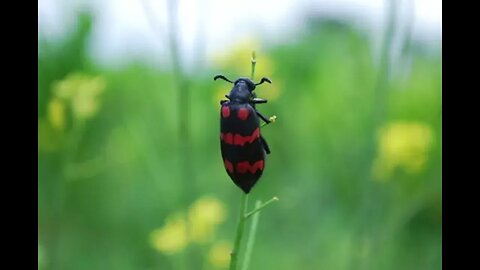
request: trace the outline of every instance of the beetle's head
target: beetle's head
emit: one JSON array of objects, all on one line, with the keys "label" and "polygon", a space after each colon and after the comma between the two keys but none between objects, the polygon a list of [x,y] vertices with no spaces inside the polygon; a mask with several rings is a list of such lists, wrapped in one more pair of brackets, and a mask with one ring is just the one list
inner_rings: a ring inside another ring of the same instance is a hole
[{"label": "beetle's head", "polygon": [[254,83],[251,79],[243,77],[239,78],[234,82],[233,82],[222,75],[216,75],[213,80],[222,79],[233,84],[235,84],[227,97],[231,100],[236,100],[240,102],[247,102],[251,99],[255,97],[254,91],[257,85],[259,85],[265,82],[271,83],[271,80],[265,77],[263,77],[259,83]]},{"label": "beetle's head", "polygon": [[243,88],[249,91],[250,92],[254,91],[256,87],[255,83],[250,79],[249,78],[241,77],[242,78],[238,78],[233,84],[234,84],[234,87]]}]

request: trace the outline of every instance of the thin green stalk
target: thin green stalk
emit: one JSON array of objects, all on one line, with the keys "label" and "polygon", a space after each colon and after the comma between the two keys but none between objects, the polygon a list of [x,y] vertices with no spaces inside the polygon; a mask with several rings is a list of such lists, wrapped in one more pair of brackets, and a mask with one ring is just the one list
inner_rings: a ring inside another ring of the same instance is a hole
[{"label": "thin green stalk", "polygon": [[[375,133],[381,125],[385,122],[388,103],[389,82],[391,73],[391,52],[395,31],[397,30],[398,0],[386,0],[386,28],[383,37],[381,48],[379,63],[379,68],[374,88],[374,103],[372,119],[369,129],[371,133],[370,135],[369,150],[365,153],[365,157],[371,162],[373,162],[378,147],[375,140]],[[358,221],[353,239],[354,245],[352,245],[353,251],[353,255],[351,256],[350,269],[357,269],[361,270],[370,268],[368,258],[372,254],[371,249],[371,240],[374,233],[373,228],[367,224],[374,218],[375,191],[376,187],[370,177],[370,169],[363,181],[358,212]]]},{"label": "thin green stalk", "polygon": [[183,182],[182,186],[184,189],[180,198],[182,205],[187,206],[190,197],[190,187],[196,184],[195,179],[195,175],[191,168],[194,168],[191,156],[190,119],[190,85],[189,80],[182,62],[181,53],[179,48],[180,40],[180,31],[178,23],[178,15],[179,3],[175,0],[168,0],[167,3],[168,37],[168,43],[172,64],[173,77],[177,94],[176,98],[179,122],[178,120],[178,129],[179,155],[180,169],[179,173]]},{"label": "thin green stalk", "polygon": [[254,80],[255,67],[256,63],[256,58],[255,51],[252,52],[251,65],[252,65],[251,68],[252,66],[251,71],[251,79]]},{"label": "thin green stalk", "polygon": [[237,227],[237,233],[235,239],[234,247],[231,255],[230,270],[234,270],[237,269],[238,259],[238,255],[243,235],[245,221],[250,217],[253,216],[252,224],[249,233],[246,252],[244,258],[243,269],[247,268],[249,263],[254,240],[256,232],[256,228],[258,225],[258,216],[260,211],[267,206],[273,202],[278,201],[278,197],[274,197],[261,205],[261,201],[257,201],[254,209],[250,212],[246,212],[248,201],[248,194],[244,194],[242,197],[240,212],[240,215]]},{"label": "thin green stalk", "polygon": [[[229,270],[236,270],[238,264],[240,247],[244,230],[245,222],[250,216],[254,215],[254,217],[249,233],[246,252],[244,257],[244,261],[242,270],[246,270],[249,264],[254,241],[255,239],[256,229],[258,225],[259,212],[265,207],[271,203],[278,200],[277,196],[273,198],[262,205],[261,201],[257,201],[254,210],[248,213],[246,213],[247,206],[248,202],[248,194],[244,193],[241,198],[239,217],[234,245],[231,255],[230,265]],[[252,68],[251,79],[254,80],[254,75],[256,62],[255,57],[255,52],[252,52],[252,59],[251,57]],[[276,116],[271,116],[271,122],[275,121]]]},{"label": "thin green stalk", "polygon": [[[244,224],[246,219],[245,214],[247,208],[248,200],[248,194],[244,193],[242,196],[240,206],[239,218],[237,226],[237,231],[236,235],[233,249],[231,253],[230,267],[228,268],[231,270],[237,269],[237,264],[239,251],[243,234],[244,228]],[[256,62],[255,57],[255,52],[252,52],[251,64],[252,64],[251,78],[253,81],[254,77],[255,67]]]},{"label": "thin green stalk", "polygon": [[[252,220],[250,228],[248,235],[245,253],[243,267],[240,269],[244,270],[248,270],[248,265],[249,267],[252,251],[256,236],[256,232],[258,225],[260,213],[256,210],[253,214]],[[262,208],[261,205],[261,200],[257,200],[254,208],[259,210]],[[245,215],[245,219],[249,218]]]},{"label": "thin green stalk", "polygon": [[247,219],[251,216],[263,209],[263,208],[267,206],[271,203],[279,200],[277,197],[273,197],[273,198],[266,202],[262,205],[261,205],[257,207],[256,205],[255,209],[245,215],[245,219]]},{"label": "thin green stalk", "polygon": [[238,224],[237,225],[237,231],[235,239],[234,247],[231,253],[231,258],[229,270],[233,270],[237,269],[237,264],[240,246],[243,234],[244,229],[245,217],[245,212],[247,207],[248,201],[248,194],[244,193],[243,195],[242,193],[241,199]]}]

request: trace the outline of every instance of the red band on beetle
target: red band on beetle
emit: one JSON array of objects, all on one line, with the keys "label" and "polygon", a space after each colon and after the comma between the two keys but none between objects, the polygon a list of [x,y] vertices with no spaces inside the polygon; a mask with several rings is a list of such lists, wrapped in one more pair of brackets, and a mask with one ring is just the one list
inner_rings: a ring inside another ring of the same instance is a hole
[{"label": "red band on beetle", "polygon": [[239,174],[244,174],[248,172],[249,172],[252,174],[256,173],[258,169],[259,170],[263,170],[264,168],[264,161],[262,160],[258,160],[260,161],[257,161],[252,165],[247,161],[237,163],[236,166],[236,172],[241,173]]},{"label": "red band on beetle", "polygon": [[233,173],[234,169],[233,165],[230,161],[226,160],[224,160],[224,165],[227,170],[229,173]]},{"label": "red band on beetle", "polygon": [[220,139],[224,141],[225,143],[229,144],[233,144],[233,134],[231,133],[225,133],[227,134],[221,133],[220,135]]},{"label": "red band on beetle", "polygon": [[247,136],[243,136],[238,134],[233,135],[232,133],[221,133],[220,136],[221,140],[228,144],[231,144],[243,146],[248,142],[249,143],[253,143],[256,139],[260,137],[260,133],[259,128],[256,128],[251,135]]}]

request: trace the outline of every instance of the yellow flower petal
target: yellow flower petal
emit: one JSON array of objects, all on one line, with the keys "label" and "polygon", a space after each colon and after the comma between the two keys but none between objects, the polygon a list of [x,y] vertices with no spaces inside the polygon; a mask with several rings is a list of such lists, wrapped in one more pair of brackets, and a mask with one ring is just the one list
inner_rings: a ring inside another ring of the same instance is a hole
[{"label": "yellow flower petal", "polygon": [[188,243],[187,232],[187,224],[185,219],[181,213],[177,213],[167,219],[165,226],[159,229],[153,231],[150,236],[150,240],[153,247],[160,252],[165,254],[170,255],[177,253],[181,251],[186,247]]},{"label": "yellow flower petal", "polygon": [[94,77],[79,73],[68,74],[65,79],[55,83],[53,88],[53,92],[55,96],[70,103],[75,118],[82,120],[90,118],[95,115],[98,110],[99,104],[98,97],[104,90],[106,86],[105,80],[101,76]]},{"label": "yellow flower petal", "polygon": [[60,99],[56,98],[54,98],[49,102],[47,112],[48,110],[48,118],[52,127],[53,127],[59,130],[64,130],[65,126],[65,105]]},{"label": "yellow flower petal", "polygon": [[411,174],[420,172],[426,163],[428,157],[427,155],[433,140],[433,133],[430,127],[422,123],[412,122],[394,122],[384,127],[380,130],[379,137],[378,154],[373,166],[373,174],[376,180],[386,180],[393,172],[396,168],[400,168]]},{"label": "yellow flower petal", "polygon": [[232,249],[232,245],[228,242],[224,241],[220,241],[222,242],[215,243],[210,250],[208,256],[208,260],[211,265],[217,268],[220,268],[222,269],[227,268],[230,262],[230,254]]},{"label": "yellow flower petal", "polygon": [[224,204],[219,200],[213,197],[208,196],[204,196],[195,202],[190,208],[188,214],[188,219],[190,227],[190,234],[191,240],[196,242],[203,243],[213,239],[213,238],[217,225],[224,221],[226,217],[226,210]]}]

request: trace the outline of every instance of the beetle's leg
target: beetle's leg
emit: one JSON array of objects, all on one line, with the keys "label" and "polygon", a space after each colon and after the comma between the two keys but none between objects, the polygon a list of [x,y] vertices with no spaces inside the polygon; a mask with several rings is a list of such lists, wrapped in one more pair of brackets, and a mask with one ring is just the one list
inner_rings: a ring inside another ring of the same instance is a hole
[{"label": "beetle's leg", "polygon": [[229,101],[227,100],[221,100],[220,103],[220,105],[222,105],[227,102]]},{"label": "beetle's leg", "polygon": [[272,122],[271,121],[259,112],[257,111],[256,110],[256,114],[264,121],[268,124]]},{"label": "beetle's leg", "polygon": [[264,137],[262,136],[260,136],[260,140],[266,153],[266,154],[270,154],[270,150],[268,145]]},{"label": "beetle's leg", "polygon": [[250,103],[257,104],[267,103],[267,100],[265,99],[257,98],[253,98],[250,102]]}]

